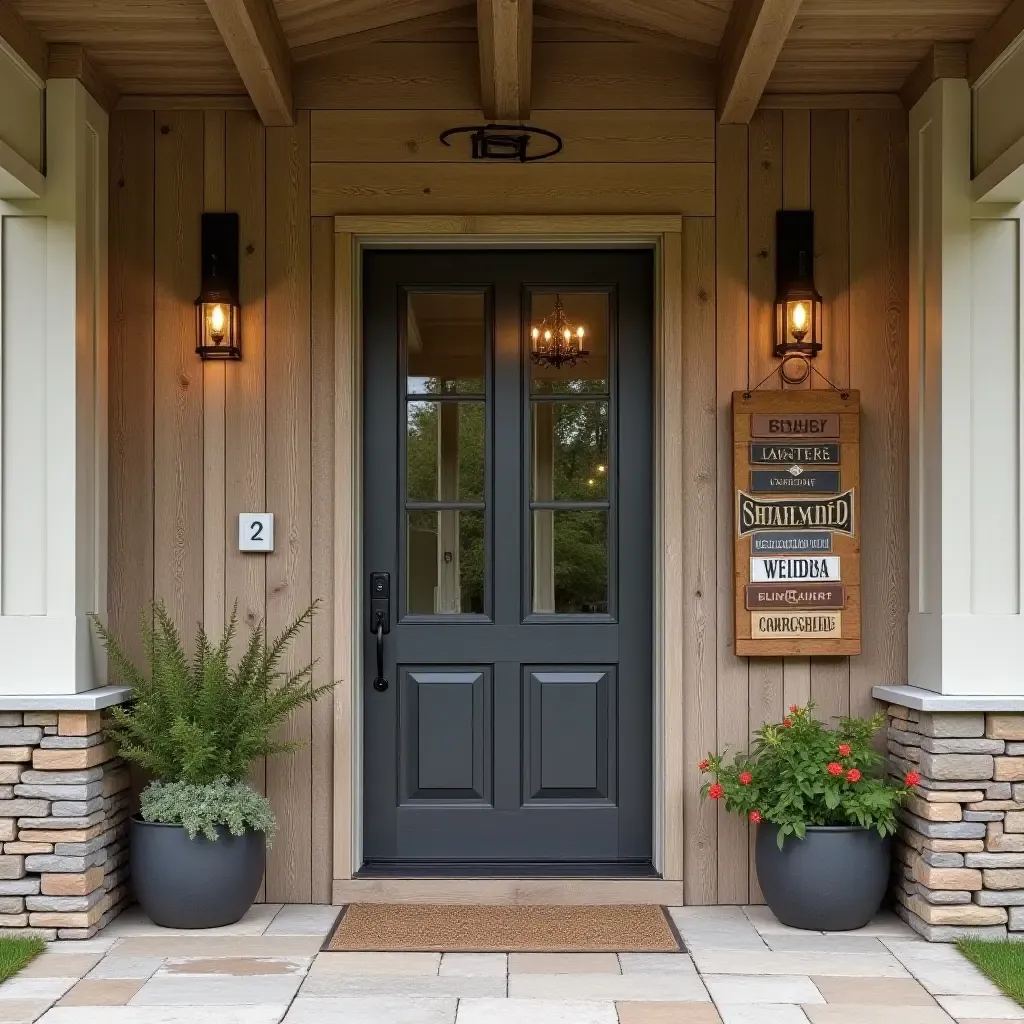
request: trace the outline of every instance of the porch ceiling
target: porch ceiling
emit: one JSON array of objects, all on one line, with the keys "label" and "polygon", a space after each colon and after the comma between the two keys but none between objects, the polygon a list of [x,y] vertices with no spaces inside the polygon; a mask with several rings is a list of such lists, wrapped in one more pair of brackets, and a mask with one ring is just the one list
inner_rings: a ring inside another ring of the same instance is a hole
[{"label": "porch ceiling", "polygon": [[[537,43],[630,41],[681,54],[680,60],[706,61],[711,75],[718,61],[719,107],[743,112],[764,93],[897,93],[936,42],[967,45],[987,30],[1007,7],[1006,0],[532,0],[519,0],[519,8],[532,5],[532,39]],[[0,36],[5,36],[5,22],[16,21],[45,44],[80,43],[92,65],[120,96],[152,95],[252,96],[267,121],[251,77],[255,76],[290,100],[292,68],[311,62],[378,42],[476,42],[477,13],[493,6],[486,0],[321,0],[0,0]],[[523,25],[498,44],[515,47]],[[284,66],[274,70],[274,46],[285,56]],[[246,62],[238,48],[253,47],[253,60]],[[730,74],[741,74],[740,82],[726,82]],[[502,69],[501,53],[493,67]],[[495,10],[511,2],[499,0]]]}]

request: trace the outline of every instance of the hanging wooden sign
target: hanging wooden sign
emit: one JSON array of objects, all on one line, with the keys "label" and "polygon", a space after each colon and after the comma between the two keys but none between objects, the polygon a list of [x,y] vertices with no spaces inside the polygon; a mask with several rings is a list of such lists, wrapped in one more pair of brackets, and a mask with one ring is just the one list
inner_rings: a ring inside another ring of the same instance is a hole
[{"label": "hanging wooden sign", "polygon": [[859,391],[779,390],[733,394],[734,565],[735,653],[742,656],[852,655],[861,653],[861,611],[859,492]]}]

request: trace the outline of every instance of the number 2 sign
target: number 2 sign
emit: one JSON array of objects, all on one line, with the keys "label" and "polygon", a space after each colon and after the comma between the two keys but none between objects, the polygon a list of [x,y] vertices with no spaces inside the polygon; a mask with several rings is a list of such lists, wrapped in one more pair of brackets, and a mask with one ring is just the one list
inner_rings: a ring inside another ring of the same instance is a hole
[{"label": "number 2 sign", "polygon": [[246,552],[272,552],[274,548],[273,534],[274,530],[274,513],[240,513],[238,517],[239,533],[239,551]]}]

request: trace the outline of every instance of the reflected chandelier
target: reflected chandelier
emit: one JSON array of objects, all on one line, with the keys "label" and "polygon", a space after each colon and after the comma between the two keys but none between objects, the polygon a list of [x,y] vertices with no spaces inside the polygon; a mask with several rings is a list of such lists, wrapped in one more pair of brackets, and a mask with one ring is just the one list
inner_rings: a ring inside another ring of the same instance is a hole
[{"label": "reflected chandelier", "polygon": [[571,323],[565,312],[559,295],[556,294],[554,307],[550,315],[531,327],[531,357],[534,363],[558,368],[564,365],[574,366],[578,360],[587,358],[590,353],[584,346],[586,331],[583,325]]}]

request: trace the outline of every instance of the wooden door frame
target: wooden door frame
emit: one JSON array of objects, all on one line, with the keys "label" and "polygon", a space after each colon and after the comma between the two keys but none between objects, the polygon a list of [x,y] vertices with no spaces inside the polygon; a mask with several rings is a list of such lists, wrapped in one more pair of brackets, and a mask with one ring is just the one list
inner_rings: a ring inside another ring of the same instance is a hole
[{"label": "wooden door frame", "polygon": [[[389,900],[546,903],[632,902],[683,903],[684,807],[684,661],[683,542],[685,529],[683,439],[687,384],[684,372],[684,232],[690,219],[677,215],[607,216],[342,216],[335,217],[334,645],[335,717],[333,816],[333,902]],[[439,246],[495,248],[648,247],[655,252],[654,465],[653,798],[653,854],[662,879],[353,879],[361,860],[362,796],[362,560],[362,252],[370,248]]]}]

